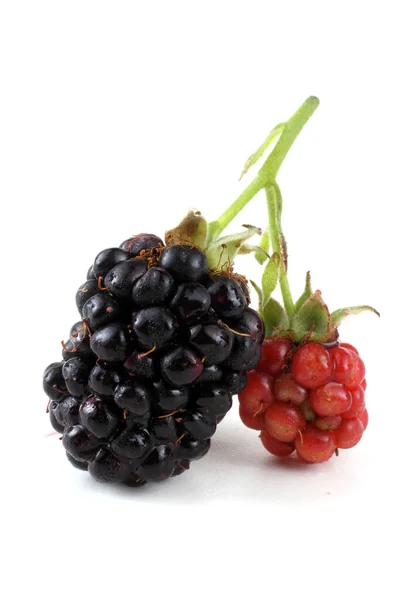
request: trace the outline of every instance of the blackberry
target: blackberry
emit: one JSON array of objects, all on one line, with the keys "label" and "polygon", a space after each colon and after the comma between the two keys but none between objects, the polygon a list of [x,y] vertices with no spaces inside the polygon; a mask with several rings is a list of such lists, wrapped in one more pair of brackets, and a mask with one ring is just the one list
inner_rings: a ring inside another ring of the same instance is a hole
[{"label": "blackberry", "polygon": [[158,418],[154,418],[152,428],[152,430],[157,440],[158,440],[164,443],[170,443],[174,444],[179,437],[179,434],[177,433],[178,425],[173,415],[168,417]]},{"label": "blackberry", "polygon": [[65,449],[75,460],[88,461],[92,461],[101,445],[101,441],[94,436],[88,433],[86,429],[81,424],[76,424],[76,425],[68,427],[64,429],[62,441]]},{"label": "blackberry", "polygon": [[135,350],[127,359],[123,365],[130,376],[135,376],[141,379],[146,379],[154,381],[158,375],[157,362],[152,354],[143,353],[139,351]]},{"label": "blackberry", "polygon": [[130,380],[118,385],[114,394],[114,401],[118,407],[128,410],[133,415],[141,417],[145,415],[150,411],[152,398],[150,388],[146,384],[139,381]]},{"label": "blackberry", "polygon": [[108,399],[113,400],[114,392],[118,384],[124,380],[124,376],[122,372],[98,363],[93,368],[90,373],[88,382],[90,390],[99,398]]},{"label": "blackberry", "polygon": [[200,411],[195,411],[191,412],[186,412],[182,425],[183,430],[189,434],[193,438],[200,440],[210,439],[215,432],[216,428],[216,421],[212,417],[208,418]]},{"label": "blackberry", "polygon": [[101,448],[97,453],[93,460],[89,462],[88,467],[89,472],[95,480],[104,483],[119,483],[129,476],[130,466],[127,462],[119,458],[109,450],[105,448]]},{"label": "blackberry", "polygon": [[105,325],[114,321],[119,317],[120,312],[120,308],[117,300],[108,294],[102,293],[97,293],[87,300],[84,306],[83,305],[82,315],[92,331],[94,331]]},{"label": "blackberry", "polygon": [[140,479],[148,481],[158,481],[169,478],[173,473],[175,468],[176,462],[174,459],[173,450],[169,445],[156,445],[137,470],[137,474]]},{"label": "blackberry", "polygon": [[133,343],[132,336],[128,328],[124,324],[118,323],[112,323],[92,333],[90,341],[90,347],[93,352],[100,360],[112,362],[122,362],[129,356],[130,352],[133,348]]},{"label": "blackberry", "polygon": [[124,300],[131,301],[132,291],[134,283],[142,278],[147,273],[147,265],[146,261],[138,259],[134,259],[118,263],[109,271],[104,279],[104,285],[106,289],[116,297]]},{"label": "blackberry", "polygon": [[218,382],[222,380],[224,375],[222,369],[217,365],[213,364],[208,366],[205,366],[200,376],[196,381],[197,384],[203,383],[207,383]]},{"label": "blackberry", "polygon": [[100,252],[96,257],[93,264],[93,273],[96,279],[100,277],[104,278],[112,268],[119,263],[127,260],[131,257],[130,253],[122,249],[118,248],[110,248]]},{"label": "blackberry", "polygon": [[80,404],[79,400],[71,396],[67,396],[67,397],[60,401],[54,409],[54,416],[58,423],[64,427],[68,427],[79,423],[79,410]]},{"label": "blackberry", "polygon": [[223,373],[222,380],[229,391],[233,394],[238,394],[246,387],[248,378],[246,372],[242,371],[234,371],[228,370]]},{"label": "blackberry", "polygon": [[183,459],[188,461],[197,460],[201,458],[209,451],[211,442],[210,439],[196,439],[188,435],[184,436],[178,447],[176,454],[177,458]]},{"label": "blackberry", "polygon": [[50,422],[54,430],[60,433],[63,433],[64,429],[64,425],[63,425],[58,421],[56,417],[55,412],[58,406],[58,402],[54,401],[51,401],[48,407],[48,410],[50,418]]},{"label": "blackberry", "polygon": [[182,319],[188,319],[202,316],[208,312],[211,304],[211,298],[204,286],[198,283],[180,284],[170,305],[170,309],[178,315]]},{"label": "blackberry", "polygon": [[176,282],[201,282],[208,276],[209,268],[205,254],[200,250],[194,247],[187,245],[174,245],[166,248],[162,254],[159,262],[160,266],[170,272]]},{"label": "blackberry", "polygon": [[123,430],[111,443],[111,451],[116,455],[130,461],[134,461],[142,458],[143,456],[148,454],[152,446],[152,441],[149,432],[145,429],[138,427],[131,427],[133,428]]},{"label": "blackberry", "polygon": [[62,373],[63,367],[63,363],[57,362],[49,365],[46,369],[43,376],[43,387],[45,392],[49,399],[54,400],[59,400],[63,398],[68,393],[65,381]]},{"label": "blackberry", "polygon": [[198,351],[205,358],[204,362],[204,366],[215,365],[220,363],[227,359],[231,352],[234,339],[233,334],[226,328],[222,322],[211,322],[209,323],[198,323],[190,328],[190,342]]},{"label": "blackberry", "polygon": [[94,274],[93,265],[91,265],[88,270],[87,273],[86,278],[88,281],[95,280],[96,280],[96,278]]},{"label": "blackberry", "polygon": [[62,374],[69,393],[77,398],[82,398],[86,393],[89,375],[93,366],[94,361],[90,359],[85,359],[79,356],[65,361],[62,370]]},{"label": "blackberry", "polygon": [[207,288],[211,298],[211,304],[215,311],[223,318],[233,318],[240,317],[247,305],[246,296],[240,285],[235,279],[225,276],[214,276],[208,284]]},{"label": "blackberry", "polygon": [[220,386],[213,384],[208,384],[203,386],[199,386],[195,404],[196,410],[211,418],[223,416],[229,411],[232,405],[232,396],[228,389],[221,385]]},{"label": "blackberry", "polygon": [[174,337],[178,328],[178,322],[169,310],[165,308],[157,306],[143,309],[132,315],[132,328],[140,348],[147,350],[154,348],[159,350],[167,345]]},{"label": "blackberry", "polygon": [[68,461],[77,468],[88,471],[98,482],[123,483],[133,488],[181,474],[189,469],[191,461],[199,459],[207,453],[217,425],[231,408],[233,395],[245,385],[247,369],[258,355],[263,335],[262,322],[248,306],[245,283],[236,279],[230,269],[218,272],[211,256],[211,269],[205,252],[193,244],[171,241],[166,247],[160,238],[151,234],[141,234],[124,241],[120,248],[110,248],[98,254],[84,284],[76,291],[76,303],[81,319],[74,324],[62,350],[63,362],[53,363],[44,372],[43,387],[50,400],[49,409],[51,425],[61,434]]},{"label": "blackberry", "polygon": [[88,469],[88,462],[75,459],[74,457],[67,452],[66,453],[67,458],[72,465],[76,468],[85,471],[89,470]]},{"label": "blackberry", "polygon": [[166,413],[173,412],[184,409],[188,403],[189,399],[189,388],[186,386],[178,388],[172,388],[162,380],[154,383],[153,387],[154,391],[153,395],[157,406],[161,413]]},{"label": "blackberry", "polygon": [[166,381],[172,385],[178,386],[192,384],[199,377],[203,370],[203,363],[199,355],[190,348],[179,346],[170,350],[163,355],[160,362],[162,375]]},{"label": "blackberry", "polygon": [[105,401],[94,396],[92,396],[83,401],[79,408],[79,413],[80,421],[89,433],[100,439],[110,437],[118,428],[119,424],[118,415],[118,411],[114,410],[111,404],[110,407]]},{"label": "blackberry", "polygon": [[69,338],[66,343],[62,342],[62,356],[65,361],[73,357],[94,358],[93,354],[90,347],[90,341],[88,328],[83,321],[79,321],[72,326]]},{"label": "blackberry", "polygon": [[171,275],[164,269],[156,267],[152,267],[140,278],[133,288],[132,293],[132,298],[135,305],[142,307],[161,305],[165,304],[174,289],[174,281]]},{"label": "blackberry", "polygon": [[93,273],[93,279],[90,279],[83,284],[79,287],[76,293],[75,299],[78,310],[81,316],[82,316],[83,307],[88,300],[95,295],[99,293],[98,281],[94,277]]},{"label": "blackberry", "polygon": [[255,335],[254,337],[250,334],[239,334],[234,334],[234,340],[233,347],[229,356],[222,364],[222,366],[233,371],[248,371],[255,368],[260,360],[261,356],[261,348],[260,343]]},{"label": "blackberry", "polygon": [[253,309],[246,307],[239,317],[234,320],[235,331],[241,333],[247,333],[252,335],[257,341],[262,342],[264,338],[265,330],[264,324],[262,319],[258,313]]},{"label": "blackberry", "polygon": [[164,246],[164,242],[157,236],[153,234],[138,234],[124,241],[120,246],[123,249],[129,252],[133,256],[139,256],[143,252],[151,250],[155,248],[161,248]]}]

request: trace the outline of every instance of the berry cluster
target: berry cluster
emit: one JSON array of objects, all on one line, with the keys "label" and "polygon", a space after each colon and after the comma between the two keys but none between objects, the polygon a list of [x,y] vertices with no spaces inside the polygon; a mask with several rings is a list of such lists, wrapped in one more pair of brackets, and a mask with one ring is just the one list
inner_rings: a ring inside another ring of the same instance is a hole
[{"label": "berry cluster", "polygon": [[364,364],[355,348],[349,344],[343,343],[322,344],[313,342],[295,345],[286,337],[269,337],[263,342],[261,359],[256,369],[248,373],[248,385],[239,395],[241,420],[250,428],[262,431],[260,437],[265,448],[271,453],[280,457],[288,456],[296,451],[299,457],[309,463],[323,462],[329,459],[337,450],[351,448],[359,442],[368,423],[368,417],[364,396],[366,385]]},{"label": "berry cluster", "polygon": [[264,328],[261,317],[249,307],[249,292],[244,279],[231,273],[210,270],[205,253],[193,245],[177,244],[165,247],[162,239],[150,234],[141,234],[126,241],[118,248],[107,249],[99,253],[88,273],[87,280],[76,293],[76,304],[82,319],[73,326],[62,351],[63,361],[51,364],[44,373],[44,389],[50,400],[48,409],[52,426],[61,433],[68,459],[75,467],[86,470],[98,481],[123,483],[134,486],[180,474],[189,468],[190,462],[206,455],[217,425],[231,407],[233,395],[244,389],[247,382],[247,371],[254,368],[260,359]]}]

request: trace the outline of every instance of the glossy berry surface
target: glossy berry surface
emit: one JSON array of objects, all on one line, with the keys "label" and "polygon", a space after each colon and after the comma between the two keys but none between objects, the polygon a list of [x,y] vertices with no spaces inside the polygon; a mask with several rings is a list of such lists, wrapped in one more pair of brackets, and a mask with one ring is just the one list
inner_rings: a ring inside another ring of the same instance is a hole
[{"label": "glossy berry surface", "polygon": [[118,428],[118,411],[112,409],[114,407],[108,405],[107,402],[95,396],[91,396],[84,401],[80,406],[79,411],[80,421],[87,431],[92,434],[97,438],[101,439],[110,437]]},{"label": "glossy berry surface", "polygon": [[200,356],[195,351],[188,347],[184,347],[178,346],[165,353],[161,358],[160,363],[162,376],[166,381],[172,385],[177,386],[192,384],[202,373],[204,366]]},{"label": "glossy berry surface", "polygon": [[116,264],[106,275],[104,278],[104,287],[113,296],[119,299],[122,299],[129,303],[132,302],[132,291],[135,284],[138,281],[147,273],[147,264],[145,260],[135,259],[130,259]]},{"label": "glossy berry surface", "polygon": [[205,254],[197,248],[186,245],[169,246],[165,249],[160,258],[159,265],[170,273],[176,282],[200,282],[204,281],[208,274],[209,268]]},{"label": "glossy berry surface", "polygon": [[62,373],[63,367],[63,363],[57,362],[49,365],[46,369],[43,376],[43,388],[45,393],[50,399],[54,400],[58,400],[63,398],[68,393],[65,381]]},{"label": "glossy berry surface", "polygon": [[260,362],[258,366],[259,370],[274,376],[276,376],[282,372],[285,368],[289,355],[293,350],[293,345],[287,338],[274,337],[265,339],[262,345],[262,353]]},{"label": "glossy berry surface", "polygon": [[343,419],[339,427],[335,432],[336,447],[346,449],[353,447],[360,441],[364,431],[364,426],[362,421],[358,418],[354,418],[350,419]]},{"label": "glossy berry surface", "polygon": [[138,256],[142,253],[151,250],[155,248],[159,248],[163,247],[164,243],[159,237],[153,234],[142,233],[133,236],[123,242],[120,246],[123,249],[129,252],[134,257]]},{"label": "glossy berry surface", "polygon": [[136,338],[140,348],[147,350],[153,349],[158,351],[165,347],[174,337],[178,329],[178,322],[168,309],[161,307],[152,307],[143,309],[133,314],[132,319],[132,330]]},{"label": "glossy berry surface", "polygon": [[132,290],[132,299],[134,304],[141,307],[155,306],[165,304],[171,295],[175,286],[173,278],[167,270],[156,267],[152,267],[137,281]]},{"label": "glossy berry surface", "polygon": [[[139,234],[123,242],[120,248],[110,248],[99,253],[88,273],[87,281],[78,288],[75,298],[81,320],[76,322],[63,342],[62,361],[50,364],[44,373],[43,388],[49,399],[48,412],[52,427],[61,434],[68,461],[76,468],[88,472],[95,480],[104,483],[124,483],[131,488],[184,474],[193,462],[207,454],[217,426],[232,406],[232,395],[241,392],[247,384],[247,373],[259,360],[264,332],[263,324],[257,313],[248,307],[248,290],[243,280],[235,280],[233,275],[217,275],[209,269],[206,256],[200,249],[184,244],[165,246],[161,239],[151,234]],[[272,393],[271,380],[265,375],[264,396]]]},{"label": "glossy berry surface", "polygon": [[312,463],[317,463],[329,460],[335,451],[335,437],[332,431],[322,431],[309,424],[296,438],[295,445],[297,453],[304,461]]},{"label": "glossy berry surface", "polygon": [[321,344],[313,343],[309,343],[301,346],[296,350],[293,357],[291,370],[294,377],[299,384],[307,388],[314,388],[322,385],[332,379],[333,373],[333,363],[332,358],[328,351]]},{"label": "glossy berry surface", "polygon": [[310,395],[310,406],[313,411],[320,416],[340,415],[350,409],[352,405],[352,397],[349,391],[342,384],[335,382],[330,382],[326,384],[312,389]]},{"label": "glossy berry surface", "polygon": [[248,374],[244,371],[240,371],[224,370],[223,373],[222,380],[224,384],[227,388],[232,394],[239,394],[246,387],[248,379]]},{"label": "glossy berry surface", "polygon": [[303,461],[310,463],[327,461],[339,449],[349,449],[359,442],[368,424],[368,415],[365,405],[365,366],[354,346],[337,342],[326,346],[315,342],[307,342],[297,345],[287,339],[276,336],[265,340],[262,346],[262,357],[255,370],[248,372],[248,383],[239,394],[240,409],[239,414],[244,424],[249,428],[261,431],[260,439],[267,452],[279,457],[288,456],[295,452]]},{"label": "glossy berry surface", "polygon": [[90,347],[93,353],[101,360],[111,362],[123,362],[129,355],[133,347],[133,341],[130,331],[126,325],[117,322],[105,326],[99,329],[92,334],[90,340]]},{"label": "glossy berry surface", "polygon": [[257,370],[253,370],[248,373],[247,384],[244,390],[239,393],[239,399],[240,405],[244,411],[252,415],[264,415],[268,407],[274,403],[273,386],[273,378],[267,374],[261,372]]},{"label": "glossy berry surface", "polygon": [[100,252],[96,257],[93,264],[93,273],[96,279],[100,277],[105,277],[109,271],[119,263],[127,260],[131,257],[130,253],[122,249],[118,248],[110,248]]},{"label": "glossy berry surface", "polygon": [[90,328],[91,331],[95,331],[101,327],[118,319],[120,312],[119,302],[109,294],[101,293],[97,293],[87,300],[87,301],[83,307],[82,316],[85,320]]},{"label": "glossy berry surface", "polygon": [[204,366],[219,364],[228,358],[232,350],[234,339],[233,335],[230,330],[225,327],[221,322],[215,322],[211,321],[210,323],[196,324],[190,328],[190,342],[198,351],[201,356],[205,358],[204,362]]},{"label": "glossy berry surface", "polygon": [[200,317],[208,312],[211,304],[211,298],[204,286],[198,283],[180,284],[170,304],[170,309],[182,319],[188,319]]},{"label": "glossy berry surface", "polygon": [[287,443],[279,441],[267,432],[267,430],[263,430],[260,435],[260,439],[263,445],[267,451],[276,456],[281,457],[285,457],[291,455],[295,449],[294,444]]},{"label": "glossy berry surface", "polygon": [[94,362],[92,358],[85,359],[81,357],[74,357],[76,358],[71,358],[63,363],[62,374],[69,393],[77,398],[82,398],[86,393],[88,385],[88,380],[91,370],[94,366]]},{"label": "glossy berry surface", "polygon": [[235,331],[244,334],[249,334],[255,338],[258,342],[262,342],[264,338],[265,329],[264,324],[259,314],[252,308],[246,307],[239,317],[234,320]]},{"label": "glossy berry surface", "polygon": [[87,281],[79,287],[76,293],[75,299],[78,310],[81,316],[82,316],[83,307],[88,300],[93,296],[99,293],[98,281],[94,277],[93,273],[93,279]]},{"label": "glossy berry surface", "polygon": [[274,403],[266,410],[265,417],[265,427],[268,433],[278,441],[287,442],[294,441],[299,431],[301,431],[306,425],[306,421],[298,407],[290,405],[289,403]]},{"label": "glossy berry surface", "polygon": [[211,304],[218,314],[219,314],[224,318],[234,319],[241,316],[247,306],[247,302],[246,297],[239,283],[234,279],[224,276],[219,276],[217,275],[212,278],[207,287],[209,293],[211,298]]}]

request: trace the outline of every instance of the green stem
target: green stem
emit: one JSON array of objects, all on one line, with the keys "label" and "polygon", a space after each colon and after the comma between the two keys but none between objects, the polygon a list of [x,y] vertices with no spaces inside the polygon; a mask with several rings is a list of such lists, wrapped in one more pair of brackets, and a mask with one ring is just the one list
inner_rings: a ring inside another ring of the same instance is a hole
[{"label": "green stem", "polygon": [[210,223],[209,224],[209,243],[217,239],[224,230],[230,223],[258,192],[262,190],[265,185],[263,178],[258,175],[240,195],[228,209],[216,220]]},{"label": "green stem", "polygon": [[284,244],[284,239],[280,221],[280,216],[281,196],[279,188],[277,184],[273,182],[265,188],[267,199],[269,230],[273,252],[278,254],[281,260],[279,281],[284,305],[287,314],[289,318],[294,314],[295,308],[287,275],[286,265],[287,261],[286,248]]},{"label": "green stem", "polygon": [[305,125],[318,107],[319,105],[319,99],[311,95],[286,123],[282,134],[260,171],[259,174],[266,177],[270,180],[275,180],[282,163],[295,140]]},{"label": "green stem", "polygon": [[256,177],[223,214],[209,225],[209,240],[212,241],[219,237],[222,232],[237,215],[259,191],[267,186],[275,180],[280,167],[283,161],[294,142],[304,126],[315,111],[319,104],[319,100],[312,96],[307,99],[288,121],[284,125],[281,136]]}]

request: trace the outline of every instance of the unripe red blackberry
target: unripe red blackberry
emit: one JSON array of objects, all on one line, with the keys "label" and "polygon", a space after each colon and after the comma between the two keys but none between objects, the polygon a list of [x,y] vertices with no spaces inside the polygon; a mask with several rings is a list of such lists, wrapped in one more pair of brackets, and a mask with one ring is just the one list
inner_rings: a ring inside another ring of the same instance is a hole
[{"label": "unripe red blackberry", "polygon": [[[377,312],[370,306],[347,307],[330,313],[319,291],[312,291],[308,272],[304,292],[295,303],[292,298],[287,275],[287,255],[286,244],[281,225],[282,198],[276,180],[277,171],[291,144],[318,105],[316,98],[309,98],[289,121],[278,126],[260,149],[249,161],[249,165],[262,154],[271,139],[280,138],[259,173],[270,175],[266,190],[269,219],[269,226],[263,237],[263,247],[267,252],[272,245],[272,255],[264,271],[261,288],[256,286],[260,299],[260,313],[264,321],[266,336],[261,349],[261,359],[255,369],[248,374],[248,385],[239,393],[240,417],[246,426],[261,431],[260,438],[265,448],[274,455],[284,457],[296,452],[301,459],[307,462],[321,462],[329,459],[339,449],[349,449],[359,442],[368,423],[368,415],[365,405],[365,366],[354,346],[340,342],[338,328],[344,317],[366,310]],[[279,282],[284,306],[270,296]]]}]

